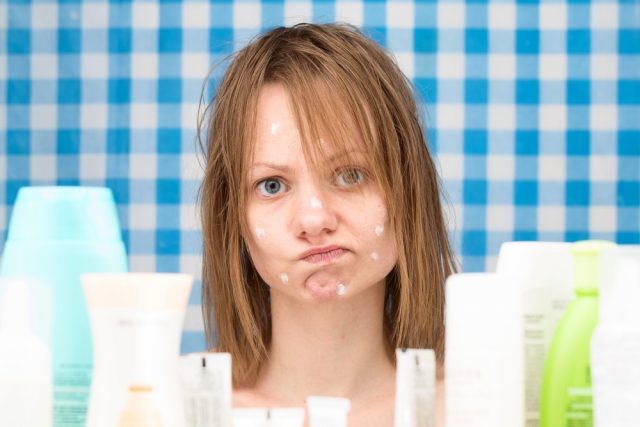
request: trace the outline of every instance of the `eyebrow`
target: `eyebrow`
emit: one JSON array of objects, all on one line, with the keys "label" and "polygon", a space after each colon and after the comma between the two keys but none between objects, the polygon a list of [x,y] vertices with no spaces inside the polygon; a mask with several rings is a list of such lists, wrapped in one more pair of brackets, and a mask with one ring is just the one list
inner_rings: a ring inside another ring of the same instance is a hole
[{"label": "eyebrow", "polygon": [[291,172],[291,168],[289,166],[266,162],[257,162],[252,165],[252,169],[256,169],[255,168],[260,166],[269,168],[280,171],[284,173],[288,173]]},{"label": "eyebrow", "polygon": [[[290,166],[267,162],[254,162],[251,167],[252,169],[260,166],[269,168],[277,170],[284,172],[290,172],[291,170]],[[362,150],[353,150],[351,151],[345,151],[334,154],[328,157],[327,160],[331,162],[344,157],[348,157],[352,155],[365,155],[366,157],[366,152]]]}]

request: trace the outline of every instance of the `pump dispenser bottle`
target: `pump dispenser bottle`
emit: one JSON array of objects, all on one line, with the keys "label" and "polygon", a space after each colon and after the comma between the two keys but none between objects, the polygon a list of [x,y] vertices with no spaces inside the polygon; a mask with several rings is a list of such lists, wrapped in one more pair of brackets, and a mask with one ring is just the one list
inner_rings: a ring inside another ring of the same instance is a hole
[{"label": "pump dispenser bottle", "polygon": [[602,252],[616,246],[612,243],[600,241],[584,241],[573,244],[572,251],[574,263],[574,284],[575,298],[568,306],[555,331],[545,363],[540,400],[540,427],[589,427],[593,425],[592,397],[590,359],[590,346],[591,338],[598,321],[598,291],[601,280],[609,276],[608,265],[603,261]]}]

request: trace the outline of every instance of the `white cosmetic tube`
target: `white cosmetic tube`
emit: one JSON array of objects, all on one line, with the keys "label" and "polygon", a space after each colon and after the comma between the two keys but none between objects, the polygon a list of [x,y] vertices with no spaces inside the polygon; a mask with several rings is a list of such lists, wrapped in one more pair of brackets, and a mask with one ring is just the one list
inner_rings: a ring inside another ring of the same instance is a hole
[{"label": "white cosmetic tube", "polygon": [[302,427],[304,422],[305,410],[304,408],[292,407],[290,408],[270,408],[268,412],[269,423],[269,427]]},{"label": "white cosmetic tube", "polygon": [[180,357],[180,372],[184,399],[187,427],[231,427],[232,388],[231,371],[231,357],[229,353],[193,353]]},{"label": "white cosmetic tube", "polygon": [[242,408],[233,408],[232,411],[233,427],[269,427],[268,408],[260,407],[244,407]]},{"label": "white cosmetic tube", "polygon": [[309,427],[347,427],[348,415],[350,408],[350,400],[346,398],[310,396],[307,399],[307,405],[309,417]]},{"label": "white cosmetic tube", "polygon": [[430,349],[396,349],[396,394],[394,423],[395,427],[435,427],[436,399],[435,389],[436,383],[436,373],[435,352]]}]

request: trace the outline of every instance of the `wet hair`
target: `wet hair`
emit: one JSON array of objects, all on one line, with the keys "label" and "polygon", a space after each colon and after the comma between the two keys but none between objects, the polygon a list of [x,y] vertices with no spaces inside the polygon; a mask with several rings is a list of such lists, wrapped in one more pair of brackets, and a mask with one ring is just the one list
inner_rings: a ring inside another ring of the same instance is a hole
[{"label": "wet hair", "polygon": [[305,156],[316,169],[325,156],[319,135],[327,135],[344,149],[358,140],[364,142],[374,178],[385,198],[390,224],[394,227],[398,251],[398,262],[386,278],[384,325],[390,347],[433,348],[441,361],[444,354],[444,281],[456,268],[447,234],[441,201],[441,186],[421,122],[422,114],[409,81],[386,51],[356,28],[345,24],[305,24],[270,29],[233,54],[199,127],[205,162],[205,173],[199,196],[203,230],[202,302],[207,340],[216,350],[232,353],[235,386],[253,385],[268,355],[271,334],[270,292],[251,262],[244,240],[249,234],[246,215],[248,193],[247,170],[255,145],[257,103],[261,89],[265,84],[278,83],[286,89],[299,131]]}]

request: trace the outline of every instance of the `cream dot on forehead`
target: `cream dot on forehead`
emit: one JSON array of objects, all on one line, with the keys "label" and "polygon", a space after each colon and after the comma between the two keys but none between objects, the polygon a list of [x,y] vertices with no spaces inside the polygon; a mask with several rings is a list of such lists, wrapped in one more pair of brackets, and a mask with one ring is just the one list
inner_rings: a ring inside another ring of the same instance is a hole
[{"label": "cream dot on forehead", "polygon": [[384,232],[384,226],[380,225],[377,225],[375,228],[375,233],[377,236],[381,236]]},{"label": "cream dot on forehead", "polygon": [[281,273],[279,277],[282,282],[282,283],[287,284],[289,280],[288,275],[285,273]]},{"label": "cream dot on forehead", "polygon": [[261,238],[265,236],[266,234],[265,230],[264,228],[260,226],[256,226],[255,229],[255,233],[258,238]]},{"label": "cream dot on forehead", "polygon": [[310,200],[310,204],[313,209],[320,209],[322,208],[322,204],[320,200],[315,197],[312,197]]},{"label": "cream dot on forehead", "polygon": [[344,295],[346,291],[345,285],[343,283],[339,283],[337,287],[337,294],[340,295]]},{"label": "cream dot on forehead", "polygon": [[269,127],[269,132],[272,136],[280,132],[281,126],[279,122],[272,122]]}]

